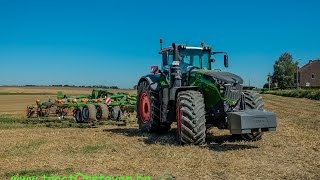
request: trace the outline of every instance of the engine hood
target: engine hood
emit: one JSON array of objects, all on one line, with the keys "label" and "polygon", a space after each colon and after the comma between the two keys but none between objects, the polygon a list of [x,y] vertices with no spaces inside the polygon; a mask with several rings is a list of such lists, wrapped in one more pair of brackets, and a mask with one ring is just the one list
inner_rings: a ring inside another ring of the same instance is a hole
[{"label": "engine hood", "polygon": [[232,83],[243,84],[243,79],[237,75],[233,74],[234,73],[224,72],[209,70],[198,70],[199,73],[204,74],[225,82]]}]

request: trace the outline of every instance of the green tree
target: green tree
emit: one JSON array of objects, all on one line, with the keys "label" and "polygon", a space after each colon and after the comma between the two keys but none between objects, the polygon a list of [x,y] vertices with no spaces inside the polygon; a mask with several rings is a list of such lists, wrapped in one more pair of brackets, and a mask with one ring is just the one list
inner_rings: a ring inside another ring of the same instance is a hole
[{"label": "green tree", "polygon": [[293,58],[291,54],[287,52],[284,52],[275,63],[274,66],[274,71],[272,77],[272,83],[277,85],[279,88],[284,89],[290,87],[295,86],[295,76],[297,67],[297,63],[293,61]]}]

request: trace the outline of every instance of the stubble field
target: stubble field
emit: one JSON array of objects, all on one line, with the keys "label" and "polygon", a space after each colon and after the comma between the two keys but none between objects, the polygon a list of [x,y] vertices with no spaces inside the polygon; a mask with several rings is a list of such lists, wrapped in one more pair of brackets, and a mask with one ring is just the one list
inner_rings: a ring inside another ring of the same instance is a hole
[{"label": "stubble field", "polygon": [[[264,134],[263,139],[257,142],[233,142],[228,132],[215,129],[210,129],[207,139],[207,143],[205,147],[191,146],[180,146],[175,143],[175,125],[167,135],[147,134],[140,133],[136,124],[132,121],[125,126],[111,125],[107,123],[102,123],[93,128],[80,128],[75,125],[69,127],[49,126],[37,119],[32,123],[22,117],[26,104],[32,104],[37,97],[47,98],[47,95],[5,95],[6,90],[0,89],[0,114],[0,176],[2,180],[14,175],[29,175],[40,176],[44,174],[51,175],[68,175],[80,172],[87,175],[121,175],[132,176],[141,175],[150,176],[154,179],[164,178],[179,179],[320,179],[320,101],[304,99],[282,97],[271,95],[264,95],[265,109],[276,113],[278,120],[277,132]],[[67,94],[73,94],[90,93],[91,89],[72,89],[61,89]],[[17,90],[30,93],[39,92],[44,93],[48,92],[55,93],[56,89],[25,90],[17,88]]]}]

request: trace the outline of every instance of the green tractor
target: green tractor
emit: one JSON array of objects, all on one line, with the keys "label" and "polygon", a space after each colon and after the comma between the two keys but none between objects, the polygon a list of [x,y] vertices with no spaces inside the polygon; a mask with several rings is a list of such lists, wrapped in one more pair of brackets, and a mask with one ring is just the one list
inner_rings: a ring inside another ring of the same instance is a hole
[{"label": "green tractor", "polygon": [[199,145],[205,143],[206,134],[206,130],[211,127],[217,127],[220,129],[229,129],[231,134],[236,137],[245,140],[253,141],[261,139],[263,132],[276,130],[276,118],[274,113],[263,110],[263,105],[262,98],[259,94],[252,91],[245,90],[242,78],[232,73],[214,70],[212,65],[214,61],[213,55],[218,54],[224,54],[224,66],[228,68],[228,55],[224,52],[213,52],[210,46],[206,46],[202,42],[200,47],[193,47],[184,45],[180,45],[173,43],[172,47],[162,48],[162,39],[160,39],[161,49],[159,53],[162,57],[162,66],[160,70],[157,66],[151,66],[151,73],[140,78],[137,88],[138,93],[137,100],[137,114],[139,129],[144,132],[153,132],[164,133],[169,131],[173,122],[177,122],[177,130],[178,142],[181,144],[192,144]]}]

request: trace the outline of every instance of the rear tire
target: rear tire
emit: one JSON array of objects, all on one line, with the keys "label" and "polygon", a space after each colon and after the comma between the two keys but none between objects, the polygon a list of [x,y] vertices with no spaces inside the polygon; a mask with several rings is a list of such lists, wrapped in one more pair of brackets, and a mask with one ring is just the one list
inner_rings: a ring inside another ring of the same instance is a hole
[{"label": "rear tire", "polygon": [[205,113],[205,106],[203,96],[200,92],[191,90],[186,91],[178,92],[176,108],[177,122],[177,126],[178,142],[181,144],[189,144],[200,145],[205,143],[206,133],[206,127],[205,122],[206,124]]},{"label": "rear tire", "polygon": [[[248,109],[252,109],[263,110],[264,106],[262,99],[262,96],[258,93],[251,91],[244,91],[245,101],[245,108]],[[237,139],[239,140],[250,141],[257,141],[262,139],[263,132],[254,132],[253,133],[241,134],[236,134],[232,135]]]},{"label": "rear tire", "polygon": [[82,117],[84,122],[94,121],[98,120],[96,118],[97,110],[96,112],[96,107],[92,104],[88,104],[84,106],[82,112]]},{"label": "rear tire", "polygon": [[137,105],[137,113],[139,128],[142,132],[150,132],[165,133],[169,131],[171,127],[171,122],[162,123],[160,120],[161,114],[159,95],[159,92],[157,91],[152,90],[149,85],[146,81],[144,81],[139,84],[138,88]]}]

